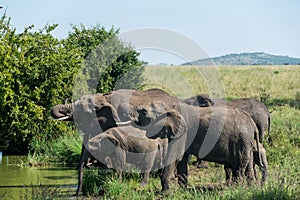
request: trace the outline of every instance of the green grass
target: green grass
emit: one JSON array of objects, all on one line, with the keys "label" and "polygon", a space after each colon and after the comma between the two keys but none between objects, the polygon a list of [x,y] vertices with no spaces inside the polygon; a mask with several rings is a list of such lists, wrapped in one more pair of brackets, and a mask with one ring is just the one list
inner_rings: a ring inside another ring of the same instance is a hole
[{"label": "green grass", "polygon": [[62,136],[54,140],[47,140],[39,138],[33,139],[30,144],[32,149],[34,149],[34,152],[28,155],[28,161],[29,165],[33,166],[52,165],[72,166],[77,164],[81,153],[82,141],[79,133],[75,131],[75,132],[65,136]]},{"label": "green grass", "polygon": [[[105,186],[106,191],[100,198],[107,199],[129,199],[133,200],[138,199],[211,199],[299,199],[300,193],[298,186],[300,184],[299,173],[289,173],[291,160],[287,159],[280,167],[273,166],[270,176],[267,181],[263,186],[257,185],[250,186],[246,185],[232,186],[222,186],[222,188],[210,191],[202,189],[204,185],[206,187],[214,185],[218,186],[222,182],[224,182],[224,173],[222,167],[213,165],[208,169],[198,169],[193,166],[190,166],[191,173],[190,182],[187,188],[180,188],[174,181],[168,194],[160,194],[160,182],[158,178],[151,178],[148,185],[144,187],[139,186],[139,179],[135,177],[120,180],[114,175],[106,178]],[[90,181],[94,180],[91,176]]]},{"label": "green grass", "polygon": [[[269,98],[273,100],[280,99],[284,100],[295,99],[298,93],[298,101],[300,94],[300,66],[228,66],[216,67],[210,74],[206,72],[210,70],[210,66],[197,66],[193,67],[185,66],[180,66],[176,67],[172,66],[146,66],[144,75],[147,78],[146,89],[154,86],[166,89],[169,92],[181,98],[186,98],[198,93],[203,93],[216,94],[213,90],[209,92],[209,85],[212,85],[213,79],[215,82],[216,75],[221,79],[217,81],[224,89],[224,97],[229,98],[237,98],[248,97],[259,98],[263,93],[270,94]],[[216,90],[220,88],[213,88]]]}]

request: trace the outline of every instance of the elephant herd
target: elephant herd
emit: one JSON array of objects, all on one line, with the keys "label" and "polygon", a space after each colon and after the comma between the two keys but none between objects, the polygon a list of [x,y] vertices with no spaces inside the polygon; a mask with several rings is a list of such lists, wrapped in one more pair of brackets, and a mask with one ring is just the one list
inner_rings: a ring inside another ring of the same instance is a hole
[{"label": "elephant herd", "polygon": [[170,181],[176,173],[179,185],[185,187],[188,182],[188,164],[191,154],[204,161],[219,163],[224,165],[227,183],[237,183],[246,180],[250,183],[258,177],[255,169],[255,165],[259,166],[262,172],[262,183],[266,179],[268,167],[265,149],[262,145],[265,130],[268,130],[268,138],[270,130],[270,115],[266,105],[254,99],[247,98],[230,101],[210,98],[207,94],[200,94],[184,100],[178,99],[159,89],[137,90],[121,89],[105,94],[98,93],[84,96],[72,104],[55,105],[51,110],[52,117],[57,120],[74,121],[77,127],[83,133],[83,142],[81,155],[78,167],[78,186],[76,196],[81,192],[83,168],[90,164],[93,159],[109,168],[113,168],[119,171],[127,171],[132,165],[142,173],[142,185],[147,184],[150,172],[158,169],[163,193],[169,189]]}]

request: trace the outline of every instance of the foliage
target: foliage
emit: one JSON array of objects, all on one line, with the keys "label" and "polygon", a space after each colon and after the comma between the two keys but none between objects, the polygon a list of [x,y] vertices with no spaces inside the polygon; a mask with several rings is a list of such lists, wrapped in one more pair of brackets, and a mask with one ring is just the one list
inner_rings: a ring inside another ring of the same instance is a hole
[{"label": "foliage", "polygon": [[31,147],[35,150],[33,153],[28,155],[28,162],[30,166],[52,165],[51,164],[66,166],[73,166],[77,164],[81,153],[82,144],[82,140],[79,133],[75,132],[72,134],[64,135],[52,140],[47,141],[43,139],[38,139],[33,138],[30,143]]},{"label": "foliage", "polygon": [[0,89],[1,98],[0,103],[1,116],[0,122],[2,139],[9,140],[11,145],[20,147],[18,153],[22,153],[26,147],[28,142],[33,136],[40,137],[43,135],[41,128],[45,128],[45,123],[49,107],[52,105],[53,96],[63,96],[68,91],[66,89],[72,79],[72,75],[74,69],[72,65],[78,62],[76,58],[76,52],[68,52],[60,45],[59,41],[50,35],[50,31],[54,29],[56,25],[44,27],[42,30],[35,32],[30,32],[33,26],[26,28],[23,33],[19,34],[11,26],[9,20],[7,21],[4,15],[0,22],[1,41],[0,46],[0,53],[1,57],[0,62],[1,74],[0,83],[2,87]]},{"label": "foliage", "polygon": [[[133,48],[124,44],[116,38],[118,31],[113,29],[107,31],[102,27],[98,26],[88,29],[83,26],[79,27],[73,26],[67,38],[60,40],[52,36],[51,33],[58,25],[48,25],[37,31],[33,31],[33,25],[26,28],[21,33],[17,33],[15,28],[13,28],[8,17],[4,14],[0,20],[0,70],[1,74],[0,79],[0,110],[1,114],[0,123],[0,142],[9,141],[9,147],[10,153],[19,154],[25,154],[29,151],[34,153],[35,144],[29,145],[33,138],[35,141],[46,141],[54,139],[73,131],[72,124],[57,123],[50,119],[49,110],[53,105],[64,103],[66,99],[70,98],[74,91],[74,79],[78,74],[82,67],[84,61],[93,50],[102,51],[102,48],[95,48],[100,45],[105,41],[114,38],[114,46],[107,47],[105,52],[89,70],[91,74],[101,71],[101,80],[97,79],[97,91],[92,92],[107,92],[113,89],[118,79],[132,69],[142,72],[142,63],[137,59],[138,53],[133,50]],[[111,63],[106,62],[111,55],[115,56]],[[98,74],[94,76],[87,76],[86,79],[96,78]],[[135,78],[139,83],[139,72]]]},{"label": "foliage", "polygon": [[78,158],[80,157],[82,146],[82,140],[79,133],[75,132],[75,134],[74,135],[70,135],[62,136],[56,140],[52,141],[51,140],[52,147],[52,151],[50,151],[50,155],[51,153],[56,159],[56,163],[61,163],[65,165],[73,165],[78,163]]},{"label": "foliage", "polygon": [[[106,93],[117,88],[136,88],[142,81],[143,63],[138,60],[138,53],[131,47],[125,44],[117,38],[116,34],[118,30],[111,29],[108,33],[102,28],[98,26],[91,30],[86,29],[83,25],[79,28],[73,26],[74,33],[71,33],[64,42],[72,48],[78,48],[83,50],[85,59],[74,81],[73,97],[77,98],[83,95],[97,92]],[[84,38],[96,38],[97,43],[83,43]],[[75,42],[78,45],[74,45],[74,40]]]},{"label": "foliage", "polygon": [[82,188],[82,192],[84,196],[92,196],[103,195],[108,189],[110,180],[114,180],[116,179],[116,175],[112,170],[108,169],[106,169],[92,168],[88,170],[84,170],[83,183]]}]

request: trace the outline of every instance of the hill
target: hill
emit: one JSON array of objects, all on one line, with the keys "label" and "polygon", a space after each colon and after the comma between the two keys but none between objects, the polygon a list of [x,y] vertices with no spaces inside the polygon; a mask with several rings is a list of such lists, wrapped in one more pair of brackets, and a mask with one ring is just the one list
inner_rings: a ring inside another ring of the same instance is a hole
[{"label": "hill", "polygon": [[181,64],[183,65],[213,65],[211,64],[218,65],[300,65],[300,58],[293,58],[288,56],[274,55],[269,54],[262,52],[257,52],[253,53],[230,54],[218,57],[209,58],[201,59],[186,63]]}]

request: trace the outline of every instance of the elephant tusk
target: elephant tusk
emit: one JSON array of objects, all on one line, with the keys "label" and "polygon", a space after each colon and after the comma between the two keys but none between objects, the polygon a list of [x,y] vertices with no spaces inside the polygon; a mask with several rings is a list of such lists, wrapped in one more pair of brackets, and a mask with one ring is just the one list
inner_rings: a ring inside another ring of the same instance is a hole
[{"label": "elephant tusk", "polygon": [[58,120],[59,121],[69,119],[72,117],[68,116],[64,116],[66,117],[57,118],[53,118],[53,120]]},{"label": "elephant tusk", "polygon": [[117,125],[127,125],[132,123],[132,121],[128,120],[130,121],[120,122],[116,122]]}]

